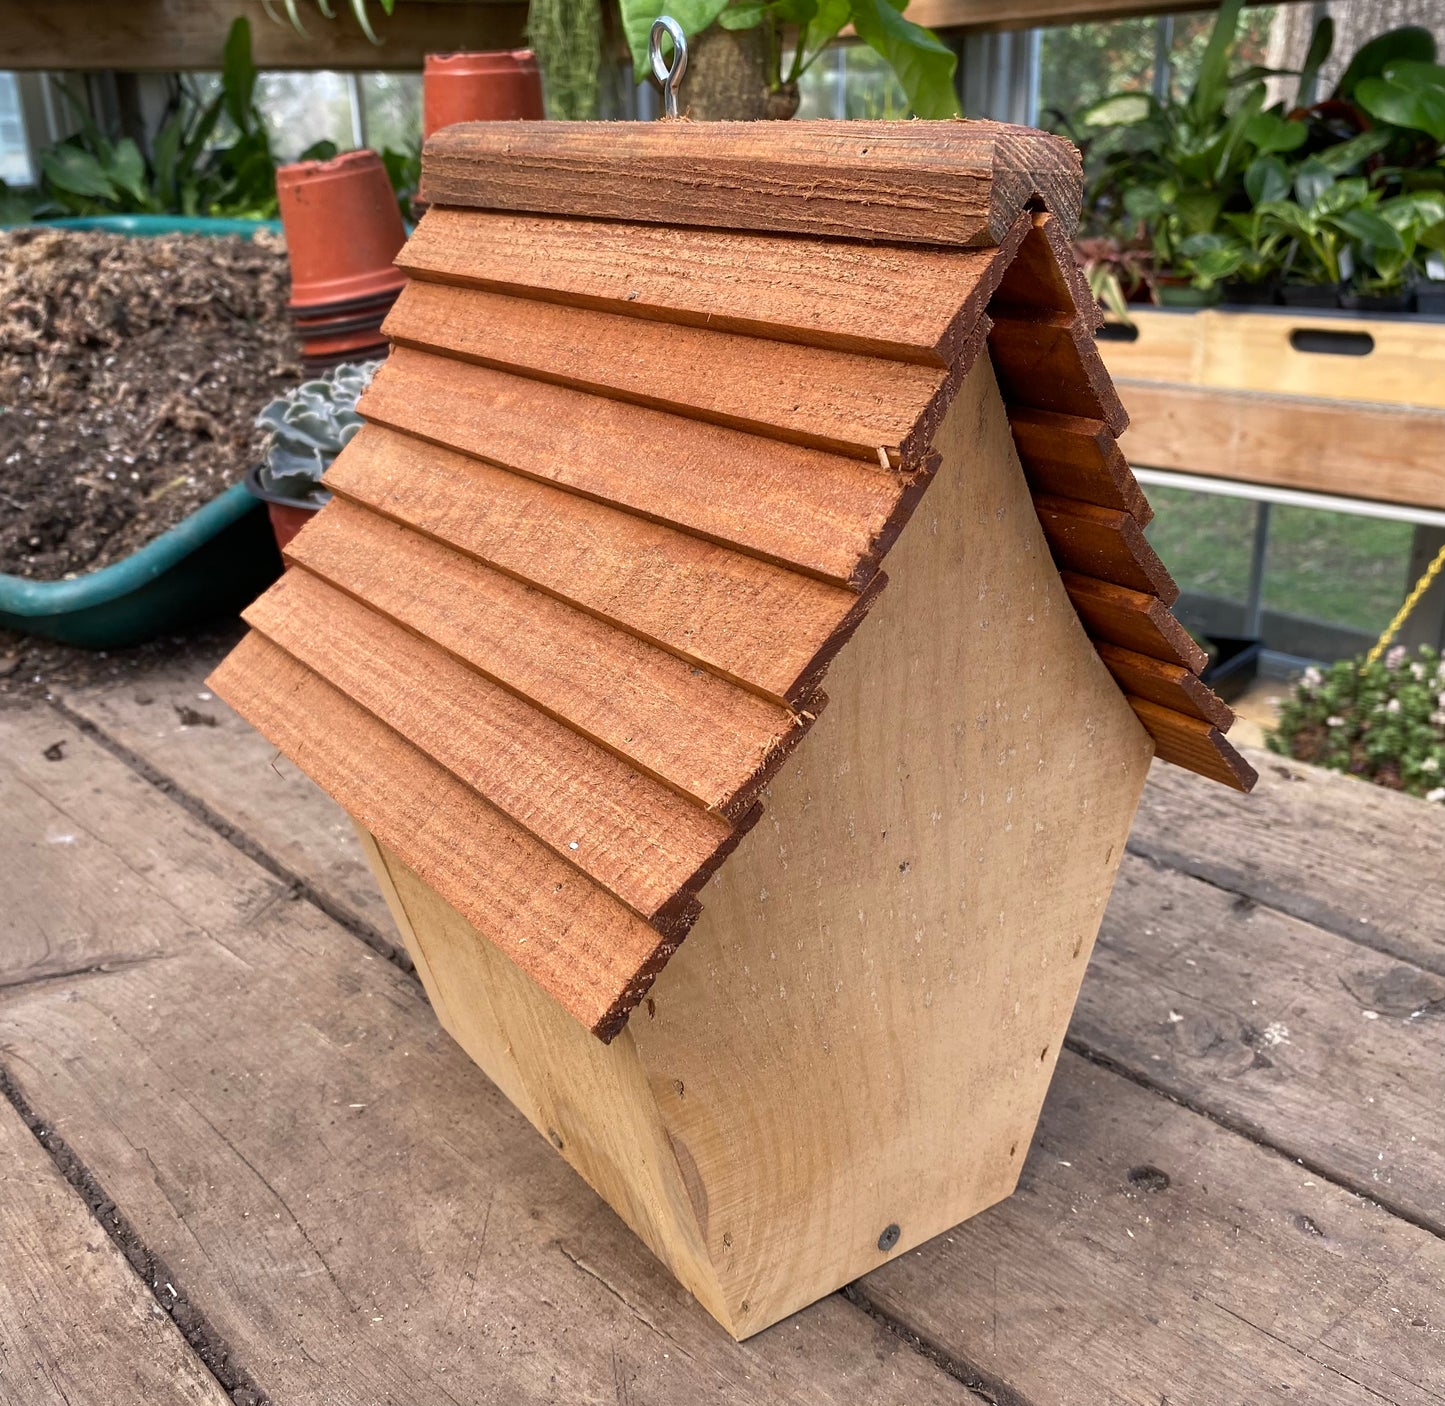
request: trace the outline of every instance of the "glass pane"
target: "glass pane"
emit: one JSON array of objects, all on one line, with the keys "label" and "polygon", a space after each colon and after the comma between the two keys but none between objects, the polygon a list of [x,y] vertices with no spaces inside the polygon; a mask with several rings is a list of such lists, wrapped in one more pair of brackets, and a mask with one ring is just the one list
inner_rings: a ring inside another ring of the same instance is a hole
[{"label": "glass pane", "polygon": [[411,151],[419,147],[421,136],[422,87],[420,74],[380,72],[361,75],[365,127],[368,144],[375,150]]},{"label": "glass pane", "polygon": [[891,68],[881,55],[862,44],[838,44],[822,54],[801,77],[799,83],[799,118],[901,119],[910,115],[910,108],[902,88]]},{"label": "glass pane", "polygon": [[1413,529],[1410,525],[1312,509],[1276,506],[1273,511],[1263,599],[1268,610],[1378,635],[1403,600]]},{"label": "glass pane", "polygon": [[[1177,99],[1186,96],[1193,87],[1215,18],[1213,11],[1176,16],[1171,54],[1171,90]],[[1277,8],[1271,4],[1247,7],[1242,13],[1230,70],[1236,73],[1251,66],[1266,64],[1270,32]]]},{"label": "glass pane", "polygon": [[1146,532],[1150,541],[1175,578],[1183,595],[1197,599],[1193,611],[1188,601],[1181,604],[1181,616],[1192,625],[1203,606],[1212,621],[1224,605],[1235,607],[1226,613],[1241,620],[1248,590],[1255,523],[1255,504],[1242,499],[1150,485],[1146,491],[1156,516]]},{"label": "glass pane", "polygon": [[29,186],[34,180],[30,162],[16,76],[10,72],[0,72],[0,179],[12,186]]},{"label": "glass pane", "polygon": [[1038,109],[1040,125],[1062,131],[1076,112],[1118,91],[1148,91],[1152,88],[1157,25],[1153,17],[1106,23],[1088,23],[1045,29],[1040,36]]},{"label": "glass pane", "polygon": [[256,98],[271,137],[274,152],[280,161],[293,161],[308,147],[321,140],[330,140],[344,151],[354,146],[348,85],[344,74],[330,71],[310,72],[263,72],[258,77]]}]

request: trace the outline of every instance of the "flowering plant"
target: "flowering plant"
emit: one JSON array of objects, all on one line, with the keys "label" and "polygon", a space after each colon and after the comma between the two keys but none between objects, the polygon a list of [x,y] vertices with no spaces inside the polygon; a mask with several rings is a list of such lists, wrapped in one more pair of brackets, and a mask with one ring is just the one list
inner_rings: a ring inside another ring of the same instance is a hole
[{"label": "flowering plant", "polygon": [[1377,662],[1341,661],[1324,672],[1307,668],[1292,696],[1281,705],[1278,729],[1268,738],[1271,750],[1354,775],[1437,802],[1445,801],[1445,661],[1430,647],[1421,647],[1413,658],[1404,646],[1395,646]]}]

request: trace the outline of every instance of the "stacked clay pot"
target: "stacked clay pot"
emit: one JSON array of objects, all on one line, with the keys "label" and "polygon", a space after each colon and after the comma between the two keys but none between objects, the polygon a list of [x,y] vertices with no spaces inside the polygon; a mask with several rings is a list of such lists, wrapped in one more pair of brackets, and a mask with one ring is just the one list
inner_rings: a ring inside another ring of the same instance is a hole
[{"label": "stacked clay pot", "polygon": [[380,325],[404,284],[405,276],[393,263],[406,238],[400,212],[380,156],[369,150],[358,150],[324,161],[303,162],[281,167],[277,173],[277,194],[293,278],[288,312],[301,340],[303,366],[314,374],[346,362],[365,362],[385,355],[387,344]]},{"label": "stacked clay pot", "polygon": [[423,136],[429,137],[440,128],[460,122],[494,120],[533,120],[545,117],[540,69],[531,49],[509,51],[467,52],[426,55],[423,76]]}]

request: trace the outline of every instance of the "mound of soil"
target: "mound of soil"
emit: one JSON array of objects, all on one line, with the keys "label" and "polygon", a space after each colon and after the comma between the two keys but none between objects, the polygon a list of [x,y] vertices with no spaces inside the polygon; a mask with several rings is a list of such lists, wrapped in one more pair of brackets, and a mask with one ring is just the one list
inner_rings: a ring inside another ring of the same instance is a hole
[{"label": "mound of soil", "polygon": [[23,229],[0,232],[0,572],[49,581],[73,576],[121,560],[239,479],[259,457],[265,437],[252,423],[265,404],[304,378],[286,314],[289,274],[281,238],[263,231],[253,241],[192,235],[134,238],[101,232]]}]

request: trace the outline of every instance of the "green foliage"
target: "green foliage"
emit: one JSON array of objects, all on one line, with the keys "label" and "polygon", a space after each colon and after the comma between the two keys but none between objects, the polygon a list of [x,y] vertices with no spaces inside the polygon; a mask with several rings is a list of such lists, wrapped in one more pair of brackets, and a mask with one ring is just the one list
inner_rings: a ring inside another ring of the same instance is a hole
[{"label": "green foliage", "polygon": [[[767,31],[771,70],[767,76],[771,91],[789,90],[845,27],[851,23],[860,39],[887,60],[901,82],[915,115],[925,118],[942,118],[957,115],[959,109],[952,82],[957,58],[933,33],[903,16],[909,0],[620,0],[622,27],[632,55],[635,75],[640,83],[650,72],[649,39],[652,23],[664,12],[677,20],[686,35],[693,36],[715,22],[727,29],[740,30],[763,26]],[[793,38],[792,59],[784,73],[785,40]]]},{"label": "green foliage", "polygon": [[[1409,27],[1379,36],[1360,48],[1330,100],[1307,107],[1266,106],[1265,70],[1254,65],[1230,76],[1241,18],[1242,0],[1225,0],[1214,23],[1187,96],[1160,100],[1138,91],[1111,94],[1074,116],[1069,130],[1086,152],[1089,229],[1126,250],[1147,242],[1156,274],[1184,275],[1204,291],[1223,279],[1261,284],[1275,278],[1327,286],[1351,282],[1359,292],[1398,293],[1419,275],[1429,254],[1440,252],[1440,197],[1445,195],[1440,149],[1445,139],[1445,69],[1435,63],[1434,41],[1426,31]],[[1334,30],[1327,20],[1317,25],[1299,79],[1302,100],[1331,51]]]},{"label": "green foliage", "polygon": [[1445,801],[1445,664],[1434,650],[1422,646],[1414,656],[1399,645],[1373,664],[1358,660],[1338,662],[1325,673],[1309,668],[1281,709],[1278,727],[1268,740],[1272,751],[1361,777],[1435,802]]},{"label": "green foliage", "polygon": [[380,361],[357,365],[343,364],[316,380],[306,382],[266,406],[255,422],[272,433],[258,477],[263,487],[284,497],[323,502],[331,495],[320,484],[321,476],[363,424],[355,405],[380,365]]},{"label": "green foliage", "polygon": [[[289,21],[298,34],[309,37],[309,32],[300,19],[297,0],[279,0],[285,11],[285,19],[275,8],[276,0],[262,0],[263,7],[272,21],[279,24]],[[349,0],[349,7],[359,26],[371,43],[379,45],[381,41],[376,34],[371,24],[365,0]],[[327,20],[335,19],[335,12],[331,7],[330,0],[316,0],[317,8]],[[394,10],[395,0],[379,0],[384,14],[391,15]]]},{"label": "green foliage", "polygon": [[[183,86],[154,139],[149,159],[129,137],[112,142],[92,121],[83,102],[67,93],[81,124],[78,132],[41,153],[41,184],[21,218],[129,213],[269,217],[276,213],[275,164],[266,130],[255,102],[256,71],[251,56],[249,22],[240,17],[231,25],[225,45],[221,89],[209,102],[200,102]],[[218,143],[215,138],[224,119],[229,124],[230,140]]]},{"label": "green foliage", "polygon": [[530,0],[527,35],[546,80],[545,93],[548,116],[554,119],[579,120],[597,118],[599,109],[599,72],[602,59],[602,13],[600,0]]}]

